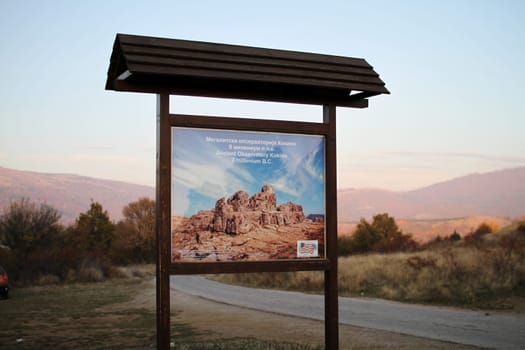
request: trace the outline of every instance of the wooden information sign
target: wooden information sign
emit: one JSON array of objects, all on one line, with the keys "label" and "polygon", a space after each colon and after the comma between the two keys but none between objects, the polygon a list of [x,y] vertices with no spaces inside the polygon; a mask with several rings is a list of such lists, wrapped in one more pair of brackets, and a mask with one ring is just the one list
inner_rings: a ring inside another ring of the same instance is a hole
[{"label": "wooden information sign", "polygon": [[[338,349],[337,219],[336,107],[367,108],[369,97],[389,93],[380,77],[364,59],[192,41],[117,34],[112,52],[106,85],[107,90],[149,93],[157,94],[157,177],[156,184],[157,240],[157,345],[159,349],[170,349],[170,275],[323,270],[325,279],[325,349]],[[171,114],[169,95],[184,95],[323,105],[323,123],[317,123]]]}]

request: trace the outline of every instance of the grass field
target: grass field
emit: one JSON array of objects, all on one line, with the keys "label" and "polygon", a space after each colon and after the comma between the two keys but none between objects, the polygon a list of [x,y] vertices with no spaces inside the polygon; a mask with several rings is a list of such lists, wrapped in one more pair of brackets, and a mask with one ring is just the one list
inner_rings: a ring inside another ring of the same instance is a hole
[{"label": "grass field", "polygon": [[[0,349],[13,349],[156,349],[156,338],[154,286],[151,282],[152,276],[120,278],[97,283],[37,286],[11,289],[10,300],[0,300]],[[212,334],[195,330],[191,324],[177,321],[178,311],[172,309],[171,326],[173,349],[316,349],[305,345],[283,342],[276,342],[246,337],[221,338],[215,339]],[[153,293],[142,294],[145,289]]]},{"label": "grass field", "polygon": [[[487,309],[509,309],[519,312],[525,312],[525,234],[492,234],[477,242],[449,242],[418,252],[382,254],[364,254],[339,258],[339,292],[341,296],[357,296],[379,298],[416,303],[425,303]],[[221,275],[213,278],[223,282],[255,287],[308,291],[314,293],[322,293],[324,285],[324,277],[322,272],[292,272],[286,273],[244,274]]]},{"label": "grass field", "polygon": [[[152,274],[131,272],[128,277],[96,283],[36,286],[13,289],[9,300],[0,300],[0,349],[155,349],[155,284]],[[324,342],[324,323],[320,321],[290,317],[257,311],[210,301],[171,291],[171,349],[203,350],[210,349],[232,349],[267,350],[278,349],[299,350],[322,349]],[[340,325],[340,349],[395,350],[421,349],[440,350],[468,350],[474,347],[347,325]]]},{"label": "grass field", "polygon": [[130,279],[120,279],[98,283],[82,284],[38,286],[11,290],[10,299],[4,301],[0,304],[1,314],[0,338],[3,349],[96,349],[116,347],[143,348],[155,348],[155,316],[152,310],[137,308],[107,308],[130,301],[133,292],[139,288],[140,280]]}]

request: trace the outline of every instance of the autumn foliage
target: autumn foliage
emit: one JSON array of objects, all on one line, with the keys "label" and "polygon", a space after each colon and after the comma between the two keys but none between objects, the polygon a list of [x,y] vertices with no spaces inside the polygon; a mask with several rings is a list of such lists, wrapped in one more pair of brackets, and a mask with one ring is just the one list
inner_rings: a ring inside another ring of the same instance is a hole
[{"label": "autumn foliage", "polygon": [[92,201],[88,209],[79,215],[73,224],[66,227],[60,224],[61,215],[56,209],[44,204],[38,205],[24,198],[13,202],[0,214],[0,262],[9,272],[13,281],[36,283],[35,282],[49,283],[63,281],[97,281],[117,275],[116,264],[131,263],[152,263],[155,259],[155,220],[154,201],[146,198],[128,204],[123,211],[124,219],[117,223],[111,221],[107,212],[99,202]]},{"label": "autumn foliage", "polygon": [[405,234],[399,229],[394,218],[385,213],[375,215],[371,223],[363,218],[360,221],[355,231],[351,237],[340,237],[338,241],[339,247],[339,255],[344,255],[373,252],[388,253],[402,251],[409,251],[417,248],[417,243],[412,239],[411,235]]}]

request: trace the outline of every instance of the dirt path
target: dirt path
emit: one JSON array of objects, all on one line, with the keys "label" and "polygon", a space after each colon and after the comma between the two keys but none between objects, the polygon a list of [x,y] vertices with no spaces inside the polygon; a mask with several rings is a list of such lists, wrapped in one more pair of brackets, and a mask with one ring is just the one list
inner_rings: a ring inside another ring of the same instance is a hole
[{"label": "dirt path", "polygon": [[[219,303],[171,290],[171,309],[178,315],[172,318],[172,322],[190,324],[201,337],[208,338],[253,337],[260,339],[292,342],[317,346],[324,346],[324,322],[279,315]],[[473,347],[382,331],[345,325],[340,325],[340,349],[478,349]],[[155,308],[155,284],[152,280],[149,284],[150,288],[145,288],[143,293],[135,298],[134,305],[143,307]]]},{"label": "dirt path", "polygon": [[[454,309],[450,308],[411,304],[375,299],[339,297],[339,324],[380,330],[436,340],[500,349],[523,349],[525,322],[525,317],[513,314]],[[300,292],[250,288],[220,283],[201,276],[171,276],[171,287],[177,291],[213,301],[255,310],[289,316],[323,321],[324,317],[324,299],[322,295],[300,293]]]}]

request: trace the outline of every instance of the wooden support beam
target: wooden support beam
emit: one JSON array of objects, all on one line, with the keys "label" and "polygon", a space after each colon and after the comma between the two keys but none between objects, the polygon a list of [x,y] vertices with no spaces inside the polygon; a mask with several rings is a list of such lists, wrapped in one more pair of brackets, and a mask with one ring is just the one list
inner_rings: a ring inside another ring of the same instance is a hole
[{"label": "wooden support beam", "polygon": [[336,151],[336,105],[323,105],[323,122],[328,124],[329,131],[326,142],[326,167],[325,171],[326,175],[326,219],[325,223],[326,227],[326,255],[329,262],[329,268],[325,270],[325,285],[324,289],[325,297],[325,348],[331,350],[339,348],[338,293],[338,281],[337,240],[337,174]]},{"label": "wooden support beam", "polygon": [[157,254],[156,285],[157,323],[157,349],[166,350],[170,350],[170,285],[169,287],[170,273],[169,269],[171,252],[171,170],[171,131],[169,115],[169,94],[161,94],[157,96],[157,149],[156,192],[156,214]]}]

